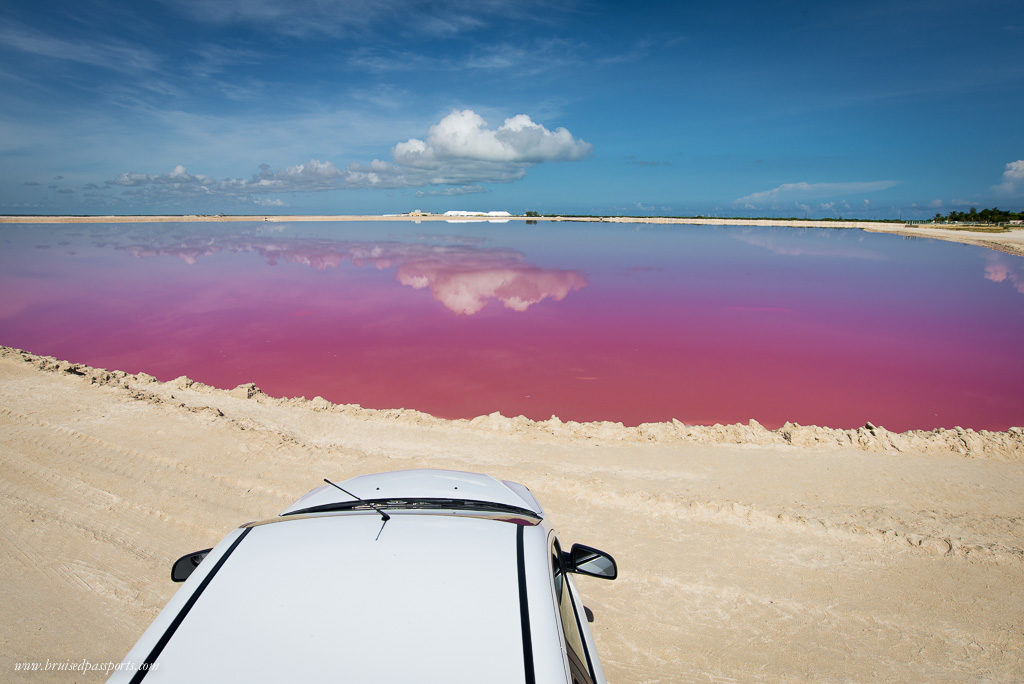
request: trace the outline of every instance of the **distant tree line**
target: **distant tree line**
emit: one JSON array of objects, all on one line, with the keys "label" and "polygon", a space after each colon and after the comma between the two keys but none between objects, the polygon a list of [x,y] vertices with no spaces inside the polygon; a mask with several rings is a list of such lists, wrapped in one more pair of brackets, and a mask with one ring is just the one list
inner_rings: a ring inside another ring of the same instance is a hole
[{"label": "distant tree line", "polygon": [[952,211],[944,216],[937,213],[933,220],[937,222],[952,223],[977,223],[992,224],[1005,223],[1016,220],[1024,220],[1024,212],[1014,212],[1006,211],[995,208],[978,210],[972,207],[968,212]]}]

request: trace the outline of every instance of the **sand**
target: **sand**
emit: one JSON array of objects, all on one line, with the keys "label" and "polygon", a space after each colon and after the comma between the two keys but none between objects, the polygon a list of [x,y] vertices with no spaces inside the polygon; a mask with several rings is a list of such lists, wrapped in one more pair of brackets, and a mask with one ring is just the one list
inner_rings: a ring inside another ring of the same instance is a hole
[{"label": "sand", "polygon": [[[1024,228],[1015,228],[1003,233],[944,229],[927,225],[864,221],[777,219],[642,217],[564,217],[554,216],[536,217],[513,216],[492,218],[502,223],[509,220],[548,221],[563,221],[700,225],[856,229],[894,234],[909,237],[930,238],[984,247],[1016,256],[1024,256]],[[484,217],[448,217],[441,215],[428,214],[424,215],[298,215],[292,216],[274,215],[222,216],[213,215],[155,216],[0,216],[0,223],[138,223],[171,222],[252,222],[395,221],[439,221],[470,222],[488,220]]]},{"label": "sand", "polygon": [[168,569],[178,555],[213,545],[237,524],[274,515],[327,476],[339,480],[359,474],[416,467],[442,467],[484,472],[525,483],[537,494],[564,543],[584,542],[614,553],[621,575],[614,583],[582,577],[577,584],[596,616],[594,628],[609,682],[789,680],[1021,680],[1024,675],[1024,439],[1019,429],[1002,433],[959,431],[893,434],[874,426],[846,432],[792,425],[771,432],[755,424],[696,428],[671,423],[628,428],[615,424],[577,424],[490,416],[450,422],[412,411],[377,411],[313,400],[273,399],[251,386],[221,391],[181,378],[163,384],[148,376],[100,370],[1,348],[0,375],[0,679],[19,681],[97,681],[100,675],[13,672],[16,661],[119,661],[175,590]]}]

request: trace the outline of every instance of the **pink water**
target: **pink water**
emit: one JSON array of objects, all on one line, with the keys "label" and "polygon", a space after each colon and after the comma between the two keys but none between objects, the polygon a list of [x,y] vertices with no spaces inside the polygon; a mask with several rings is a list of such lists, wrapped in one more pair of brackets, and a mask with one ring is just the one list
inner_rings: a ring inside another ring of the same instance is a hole
[{"label": "pink water", "polygon": [[565,420],[733,422],[755,419],[771,427],[787,421],[852,428],[869,420],[895,430],[949,426],[1000,429],[1024,423],[1024,260],[973,247],[852,231],[580,224],[297,223],[293,224],[1,226],[0,231],[0,343],[95,366],[151,373],[164,381],[183,374],[222,388],[253,380],[270,395],[315,397],[378,408],[410,407],[445,417],[470,417],[495,411],[541,419],[556,415]]}]

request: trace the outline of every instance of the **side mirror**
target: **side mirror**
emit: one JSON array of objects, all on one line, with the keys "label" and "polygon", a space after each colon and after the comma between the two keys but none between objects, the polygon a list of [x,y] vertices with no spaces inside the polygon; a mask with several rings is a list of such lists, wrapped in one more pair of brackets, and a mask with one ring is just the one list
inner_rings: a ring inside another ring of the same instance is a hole
[{"label": "side mirror", "polygon": [[173,564],[171,574],[171,578],[173,582],[184,582],[193,572],[212,549],[209,548],[184,555]]},{"label": "side mirror", "polygon": [[571,572],[600,578],[614,580],[617,576],[617,567],[614,559],[607,553],[594,548],[579,544],[574,544],[568,553],[563,552],[563,560],[567,572]]}]

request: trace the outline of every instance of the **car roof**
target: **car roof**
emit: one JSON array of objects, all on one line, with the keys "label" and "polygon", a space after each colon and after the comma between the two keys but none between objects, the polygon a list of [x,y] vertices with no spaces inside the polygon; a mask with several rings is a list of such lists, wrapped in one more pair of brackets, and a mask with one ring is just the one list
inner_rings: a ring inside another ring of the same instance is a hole
[{"label": "car roof", "polygon": [[[539,503],[529,490],[522,484],[497,479],[489,475],[452,470],[430,469],[413,469],[353,477],[337,484],[363,500],[414,499],[453,499],[493,503],[530,510],[542,518],[543,511]],[[282,511],[281,516],[305,509],[337,503],[348,503],[354,499],[331,485],[326,484],[312,490]]]},{"label": "car roof", "polygon": [[398,513],[385,523],[371,511],[362,511],[282,518],[244,528],[210,573],[215,573],[164,646],[145,682],[176,681],[189,677],[208,681],[420,681],[424,672],[445,672],[445,682],[478,682],[490,672],[500,681],[524,681],[525,673],[516,537],[526,534],[537,544],[544,544],[545,528],[482,518]]}]

